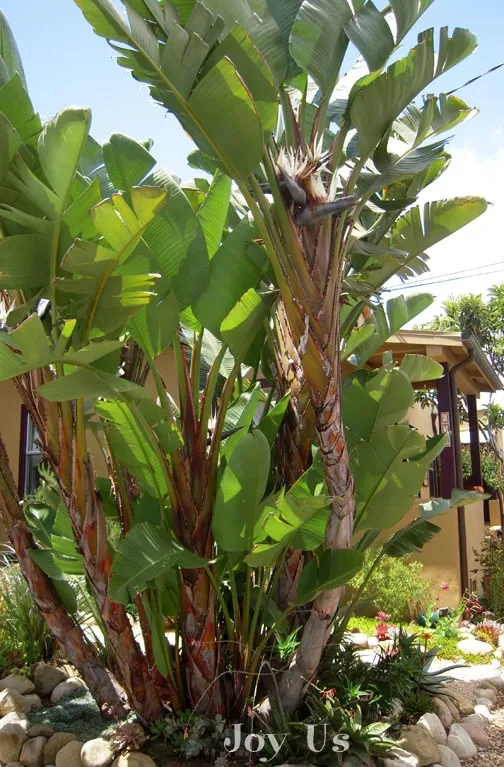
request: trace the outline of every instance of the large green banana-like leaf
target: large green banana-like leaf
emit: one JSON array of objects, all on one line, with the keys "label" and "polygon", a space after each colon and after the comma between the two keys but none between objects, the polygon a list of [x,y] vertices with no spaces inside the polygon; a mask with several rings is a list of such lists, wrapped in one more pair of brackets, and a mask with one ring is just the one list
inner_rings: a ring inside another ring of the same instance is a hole
[{"label": "large green banana-like leaf", "polygon": [[197,212],[197,216],[204,234],[209,258],[212,259],[221,244],[222,236],[228,215],[231,191],[231,179],[220,173],[216,173],[208,190]]},{"label": "large green banana-like leaf", "polygon": [[88,137],[91,118],[90,111],[86,109],[72,108],[67,108],[58,113],[56,117],[46,123],[39,138],[38,153],[43,172],[50,186],[60,201],[60,206],[56,213],[61,214],[67,207],[75,174],[79,164],[81,154]]},{"label": "large green banana-like leaf", "polygon": [[[349,40],[344,30],[345,25],[352,19],[352,10],[347,0],[303,0],[293,25],[290,38],[290,53],[297,64],[311,75],[325,95],[329,96],[338,78]],[[354,5],[357,11],[362,5],[364,0],[358,0]]]},{"label": "large green banana-like leaf", "polygon": [[168,536],[163,529],[148,523],[142,523],[132,528],[125,537],[121,539],[116,550],[113,562],[112,578],[110,584],[110,598],[119,603],[126,603],[134,600],[135,596],[146,589],[150,583],[174,566],[186,568],[198,568],[206,565],[208,561],[185,549],[177,542]]},{"label": "large green banana-like leaf", "polygon": [[244,434],[235,447],[223,472],[217,492],[212,522],[212,532],[219,547],[226,552],[250,551],[252,547],[254,530],[261,507],[260,503],[264,494],[269,474],[270,458],[268,443],[264,435],[259,430],[249,434]]},{"label": "large green banana-like leaf", "polygon": [[432,498],[424,503],[419,504],[419,514],[424,519],[430,519],[450,509],[461,506],[465,506],[482,501],[490,496],[487,494],[475,491],[465,490],[455,488],[452,492],[451,499]]},{"label": "large green banana-like leaf", "polygon": [[427,543],[439,532],[441,528],[422,518],[418,518],[403,528],[397,531],[383,546],[383,553],[391,557],[400,557],[421,551],[426,543]]},{"label": "large green banana-like leaf", "polygon": [[75,241],[65,255],[61,267],[64,271],[83,276],[78,279],[63,279],[58,281],[58,290],[74,297],[73,310],[81,321],[85,338],[89,338],[92,330],[105,334],[120,326],[137,307],[149,302],[154,284],[154,277],[143,274],[121,274],[116,271],[132,255],[146,229],[166,201],[166,193],[163,189],[154,187],[140,187],[131,190],[132,209],[121,195],[115,195],[92,209],[91,214],[97,229],[109,245],[80,240]]},{"label": "large green banana-like leaf", "polygon": [[128,322],[126,326],[134,339],[146,356],[152,360],[164,352],[170,345],[178,329],[179,319],[179,309],[175,294],[171,293],[160,302],[153,298],[148,305],[140,308]]},{"label": "large green banana-like leaf", "polygon": [[357,510],[355,528],[355,532],[370,529],[386,529],[393,526],[402,519],[416,496],[428,466],[447,444],[448,435],[441,435],[426,442],[422,436],[405,425],[396,425],[373,433],[368,442],[356,444],[351,454],[351,463],[356,489]]},{"label": "large green banana-like leaf", "polygon": [[397,25],[397,43],[403,38],[424,12],[431,6],[434,0],[390,0],[390,5],[394,12]]},{"label": "large green banana-like leaf", "polygon": [[195,315],[204,327],[209,329],[216,337],[220,335],[222,322],[238,301],[248,290],[257,286],[266,264],[265,251],[253,242],[257,237],[257,229],[254,223],[245,217],[226,239],[211,261],[208,282],[203,293],[192,307]]},{"label": "large green banana-like leaf", "polygon": [[361,567],[363,560],[362,552],[353,549],[339,550],[324,550],[319,557],[311,560],[304,568],[299,578],[296,604],[305,604],[311,601],[325,589],[332,589],[348,583]]},{"label": "large green banana-like leaf", "polygon": [[19,134],[23,142],[29,145],[34,145],[41,131],[41,122],[38,114],[34,111],[33,106],[24,85],[20,74],[16,73],[7,81],[2,84],[0,88],[0,111],[7,117]]},{"label": "large green banana-like leaf", "polygon": [[368,65],[370,71],[378,70],[385,64],[395,47],[395,42],[390,28],[383,14],[379,12],[374,4],[369,0],[345,25],[344,29],[348,37],[358,49]]},{"label": "large green banana-like leaf", "polygon": [[0,67],[0,84],[3,84],[17,73],[25,90],[28,90],[21,57],[12,31],[3,13],[0,10],[0,60],[2,64]]},{"label": "large green banana-like leaf", "polygon": [[353,125],[358,131],[359,151],[362,156],[367,156],[380,141],[393,121],[402,110],[437,77],[463,58],[473,52],[476,46],[476,38],[467,30],[455,29],[452,38],[448,37],[446,27],[441,32],[437,61],[434,53],[433,30],[420,34],[418,45],[411,50],[407,57],[392,64],[384,74],[377,76],[373,74],[361,79],[354,88],[349,101],[348,117]]},{"label": "large green banana-like leaf", "polygon": [[[229,7],[214,0],[208,4],[212,12],[200,2],[195,2],[183,27],[176,21],[176,13],[153,14],[150,24],[135,11],[132,3],[125,2],[129,25],[109,0],[75,0],[98,35],[115,42],[114,48],[120,52],[119,63],[131,70],[137,79],[150,84],[153,97],[175,113],[203,152],[219,159],[232,179],[244,178],[258,166],[263,151],[264,131],[260,116],[268,113],[268,99],[276,105],[275,89],[266,90],[267,72],[255,47],[242,45],[237,47],[240,61],[232,62],[233,47],[228,40],[225,57],[219,58],[219,45],[213,53],[215,63],[201,76],[204,63],[230,18]],[[254,29],[244,28],[266,52],[272,66],[278,54],[283,55],[280,32],[271,15],[264,24],[259,16],[252,13],[247,3],[243,0],[236,8],[233,3],[232,22],[226,27],[230,30],[241,8],[246,14],[244,21]],[[261,101],[261,111],[254,101],[254,93]],[[167,1],[167,7],[174,12],[171,4]],[[219,16],[220,9],[226,18]]]},{"label": "large green banana-like leaf", "polygon": [[157,162],[144,146],[126,135],[114,132],[103,145],[103,158],[109,178],[116,189],[129,192],[134,187],[140,185]]},{"label": "large green banana-like leaf", "polygon": [[483,198],[473,197],[465,197],[426,203],[422,209],[418,206],[414,207],[398,220],[391,232],[390,241],[392,246],[407,251],[411,256],[418,255],[468,224],[483,213],[487,207],[487,203]]},{"label": "large green banana-like leaf", "polygon": [[364,365],[372,354],[376,352],[391,336],[402,328],[408,322],[432,304],[433,298],[430,294],[418,294],[408,297],[400,296],[387,302],[386,309],[382,306],[377,307],[365,324],[374,327],[375,333],[358,345],[354,353],[358,366]]},{"label": "large green banana-like leaf", "polygon": [[[102,421],[111,450],[117,461],[131,472],[138,480],[142,488],[160,500],[166,496],[167,486],[162,457],[163,451],[170,452],[180,447],[181,442],[179,433],[167,420],[167,413],[150,401],[146,401],[135,406],[119,401],[95,402],[95,411]],[[156,432],[160,426],[163,431],[163,446]],[[156,418],[158,423],[152,423]]]},{"label": "large green banana-like leaf", "polygon": [[425,141],[446,131],[451,130],[463,121],[470,119],[477,114],[477,110],[470,107],[457,97],[442,94],[438,97],[431,95],[425,97],[423,105],[421,109],[414,104],[410,104],[403,115],[394,123],[394,132],[402,138],[409,146],[414,147],[418,146]]}]

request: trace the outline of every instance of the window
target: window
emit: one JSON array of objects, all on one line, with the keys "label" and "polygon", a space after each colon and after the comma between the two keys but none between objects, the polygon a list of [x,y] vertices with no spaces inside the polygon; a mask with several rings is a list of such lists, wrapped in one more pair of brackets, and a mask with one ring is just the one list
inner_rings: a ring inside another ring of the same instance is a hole
[{"label": "window", "polygon": [[38,468],[41,462],[43,457],[37,443],[39,437],[32,420],[27,410],[23,406],[22,413],[21,440],[19,482],[19,492],[22,498],[33,494],[39,485],[40,480]]}]

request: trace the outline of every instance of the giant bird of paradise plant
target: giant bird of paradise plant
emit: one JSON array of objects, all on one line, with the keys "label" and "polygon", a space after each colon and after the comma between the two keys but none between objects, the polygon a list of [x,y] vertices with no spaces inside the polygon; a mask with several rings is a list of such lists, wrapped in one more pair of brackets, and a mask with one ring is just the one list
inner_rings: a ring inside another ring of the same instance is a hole
[{"label": "giant bird of paradise plant", "polygon": [[[440,75],[474,50],[475,38],[466,30],[441,31],[436,57],[432,30],[424,33],[407,57],[384,67],[429,0],[396,1],[381,12],[370,2],[181,2],[128,0],[126,18],[107,0],[75,0],[97,33],[109,40],[136,79],[149,84],[153,97],[177,116],[198,147],[190,161],[213,176],[182,187],[156,165],[148,147],[117,133],[101,147],[89,136],[90,111],[67,108],[42,127],[29,99],[17,50],[5,24],[0,110],[2,132],[0,278],[8,311],[0,341],[0,380],[14,379],[36,428],[58,492],[47,491],[42,509],[28,502],[23,516],[5,451],[0,454],[0,499],[12,539],[37,603],[105,710],[117,716],[127,700],[145,723],[159,719],[168,706],[242,715],[260,684],[264,652],[300,606],[310,606],[293,664],[281,672],[278,688],[283,706],[292,713],[317,670],[346,583],[361,565],[363,549],[406,513],[430,462],[444,446],[445,435],[427,442],[402,422],[413,399],[412,382],[439,377],[440,367],[421,358],[407,358],[399,367],[390,359],[375,373],[363,368],[387,338],[430,303],[428,295],[379,303],[380,288],[396,273],[404,279],[425,269],[425,249],[484,212],[485,200],[470,198],[415,206],[416,197],[449,163],[440,135],[473,113],[459,98],[428,96],[420,107],[411,102]],[[110,668],[104,670],[72,618],[65,581],[69,573],[86,580],[106,639]],[[397,555],[420,548],[437,530],[426,514],[391,539],[389,546]],[[361,55],[355,74],[340,81],[339,72],[350,42]],[[174,390],[167,391],[163,368],[168,349],[178,378]],[[136,604],[144,646],[137,644],[125,605]]]}]

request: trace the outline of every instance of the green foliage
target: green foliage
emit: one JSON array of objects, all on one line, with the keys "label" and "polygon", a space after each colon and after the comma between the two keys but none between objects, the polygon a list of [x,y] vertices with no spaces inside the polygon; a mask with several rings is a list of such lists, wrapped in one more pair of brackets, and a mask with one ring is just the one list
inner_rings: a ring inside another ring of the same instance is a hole
[{"label": "green foliage", "polygon": [[499,637],[502,633],[502,626],[498,623],[493,621],[485,620],[478,624],[474,633],[477,638],[490,644],[497,648],[499,644]]},{"label": "green foliage", "polygon": [[5,667],[20,665],[28,665],[51,658],[55,642],[34,602],[23,574],[19,565],[5,560],[0,568],[0,663]]},{"label": "green foliage", "polygon": [[169,716],[155,724],[152,730],[154,736],[163,736],[170,752],[178,758],[189,759],[197,757],[203,757],[213,760],[225,754],[224,739],[232,736],[232,729],[226,726],[225,720],[219,714],[213,719],[188,711],[175,716]]},{"label": "green foliage", "polygon": [[400,715],[400,722],[406,724],[416,724],[421,716],[427,713],[435,712],[432,696],[422,693],[413,691],[405,693],[401,700],[403,708]]},{"label": "green foliage", "polygon": [[[408,621],[417,617],[425,609],[431,598],[432,588],[422,575],[422,563],[408,561],[404,559],[384,556],[379,565],[374,571],[361,596],[362,601],[370,600],[376,608],[375,612],[379,610],[391,614],[394,621]],[[371,549],[366,552],[364,565],[361,571],[350,583],[354,588],[358,588],[362,583],[369,569],[373,564],[380,552],[376,549]]]},{"label": "green foliage", "polygon": [[[502,463],[490,446],[483,444],[480,447],[481,466],[483,481],[486,487],[492,490],[504,491],[504,471]],[[469,479],[472,475],[472,468],[470,450],[469,446],[463,446],[461,450],[462,464],[464,479]]]},{"label": "green foliage", "polygon": [[484,300],[481,294],[467,294],[449,298],[443,304],[444,313],[435,317],[429,324],[424,326],[427,329],[473,333],[479,341],[483,349],[489,357],[497,371],[501,373],[504,371],[504,284],[495,284],[488,290],[488,299]]},{"label": "green foliage", "polygon": [[481,578],[486,601],[490,609],[499,621],[504,615],[504,548],[502,539],[487,535],[485,537],[479,552],[475,552]]}]

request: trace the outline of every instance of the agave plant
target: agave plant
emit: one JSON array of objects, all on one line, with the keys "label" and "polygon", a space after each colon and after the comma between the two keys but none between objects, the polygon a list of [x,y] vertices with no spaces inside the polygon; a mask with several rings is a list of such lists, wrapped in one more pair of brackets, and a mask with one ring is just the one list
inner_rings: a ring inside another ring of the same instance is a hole
[{"label": "agave plant", "polygon": [[[52,509],[41,515],[28,504],[23,516],[5,451],[0,452],[0,500],[17,554],[37,603],[106,712],[120,714],[125,696],[144,722],[157,721],[166,709],[194,706],[208,715],[243,713],[262,684],[265,649],[292,634],[291,615],[304,622],[294,660],[278,680],[279,699],[289,712],[298,705],[305,685],[316,673],[345,584],[360,567],[364,547],[405,515],[431,461],[444,448],[446,434],[427,442],[403,421],[413,401],[413,382],[436,379],[443,372],[438,364],[413,356],[371,372],[361,369],[386,338],[431,303],[428,295],[380,303],[379,290],[394,273],[405,279],[425,269],[425,249],[485,211],[485,201],[474,197],[414,207],[417,194],[443,171],[449,162],[440,135],[473,113],[458,98],[429,96],[420,107],[411,103],[434,79],[474,50],[475,38],[466,30],[442,31],[437,59],[431,30],[404,59],[383,67],[429,2],[413,0],[378,11],[372,3],[278,2],[125,2],[127,21],[108,0],[77,0],[96,32],[109,40],[136,79],[149,84],[153,97],[177,116],[198,147],[190,161],[213,176],[182,186],[158,167],[148,147],[116,133],[102,147],[90,137],[90,111],[67,108],[42,127],[27,94],[11,37],[0,93],[0,124],[2,128],[0,278],[8,309],[0,351],[0,380],[14,379],[35,426],[58,488]],[[65,608],[64,581],[70,572],[86,579],[101,618],[111,664],[105,670]],[[426,516],[392,540],[397,548],[421,547],[436,531]],[[354,76],[340,81],[339,70],[350,41],[361,55]],[[137,643],[127,609],[134,603],[144,642]],[[176,383],[166,386],[166,360],[176,372]],[[296,611],[308,604],[306,621]]]}]

